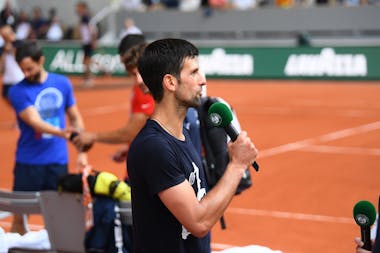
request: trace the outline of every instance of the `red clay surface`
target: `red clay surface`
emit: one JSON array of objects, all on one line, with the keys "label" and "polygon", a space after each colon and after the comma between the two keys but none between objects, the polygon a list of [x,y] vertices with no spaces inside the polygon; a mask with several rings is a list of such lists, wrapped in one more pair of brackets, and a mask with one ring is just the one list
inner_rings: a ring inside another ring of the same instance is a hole
[{"label": "red clay surface", "polygon": [[[369,200],[376,205],[380,190],[380,84],[375,82],[285,81],[284,81],[210,80],[207,88],[208,94],[225,98],[236,110],[243,129],[247,131],[260,151],[258,162],[261,168],[258,173],[251,170],[254,186],[235,198],[225,214],[227,229],[222,231],[217,223],[212,232],[213,248],[217,250],[233,246],[260,245],[288,253],[345,253],[354,251],[353,237],[360,236],[360,231],[352,217],[353,206],[361,199]],[[79,106],[85,120],[87,131],[102,131],[114,129],[127,122],[129,111],[130,85],[120,85],[110,90],[111,83],[129,83],[129,79],[117,79],[103,78],[98,80],[94,88],[88,89],[76,89],[76,95]],[[10,127],[14,121],[13,111],[0,101],[0,133],[1,167],[0,188],[11,189],[14,154],[18,131]],[[89,153],[89,161],[98,170],[110,171],[122,178],[125,173],[125,165],[112,163],[110,156],[118,147],[114,145],[96,144]],[[74,171],[75,153],[74,148],[70,145],[71,161],[71,170]],[[39,216],[31,218],[31,224],[42,224]],[[9,219],[2,219],[0,225],[9,229]],[[72,78],[77,88],[77,79]]]}]

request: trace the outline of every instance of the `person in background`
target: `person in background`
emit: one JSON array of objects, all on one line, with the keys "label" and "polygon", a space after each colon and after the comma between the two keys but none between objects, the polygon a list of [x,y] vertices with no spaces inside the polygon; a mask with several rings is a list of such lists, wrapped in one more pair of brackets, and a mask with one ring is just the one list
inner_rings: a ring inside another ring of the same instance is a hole
[{"label": "person in background", "polygon": [[219,220],[228,206],[246,169],[256,158],[258,152],[245,131],[241,132],[236,141],[229,144],[229,151],[231,159],[223,176],[213,188],[208,193],[205,175],[200,157],[190,139],[189,133],[182,127],[188,108],[200,106],[203,87],[206,83],[206,79],[199,69],[198,58],[198,50],[194,45],[187,41],[179,39],[162,39],[151,43],[147,46],[138,63],[138,70],[149,89],[155,101],[155,108],[153,114],[133,141],[128,152],[127,167],[131,185],[132,195],[134,252],[166,252],[170,253],[193,252],[210,252],[210,238],[209,233],[214,224]]},{"label": "person in background", "polygon": [[[0,67],[2,75],[2,97],[11,108],[10,100],[9,102],[8,95],[9,89],[14,85],[21,81],[24,77],[24,75],[17,63],[15,59],[15,55],[17,47],[20,43],[20,41],[16,40],[16,35],[13,30],[11,26],[7,24],[0,24],[0,35],[4,41],[3,51],[0,57]],[[13,125],[16,126],[17,124]]]},{"label": "person in background", "polygon": [[57,14],[57,10],[55,8],[51,8],[49,11],[49,14],[48,27],[46,35],[46,39],[50,41],[60,41],[63,37],[63,31],[62,26]]},{"label": "person in background", "polygon": [[3,8],[0,12],[0,23],[5,24],[6,24],[12,27],[12,29],[16,29],[15,28],[17,21],[18,18],[16,12],[12,6],[12,2],[14,2],[15,1],[6,0]]},{"label": "person in background", "polygon": [[24,78],[24,76],[15,59],[15,54],[17,45],[19,45],[21,41],[17,41],[16,36],[11,26],[6,24],[0,24],[0,35],[4,41],[3,52],[1,56],[1,64],[0,64],[3,75],[3,88],[2,95],[8,102],[7,95],[10,87],[14,85],[20,81]]},{"label": "person in background", "polygon": [[126,35],[131,34],[143,34],[140,28],[138,28],[135,24],[134,20],[131,18],[126,18],[124,22],[124,26],[120,33],[120,39],[124,38]]},{"label": "person in background", "polygon": [[90,22],[91,17],[89,9],[87,3],[83,1],[76,3],[76,12],[80,19],[79,23],[80,37],[83,51],[84,55],[83,62],[84,66],[84,70],[83,85],[87,87],[91,87],[93,85],[92,80],[92,76],[90,66],[91,68],[91,58],[94,51],[96,47],[97,35],[97,29],[95,25]]},{"label": "person in background", "polygon": [[146,11],[146,9],[147,9],[145,5],[142,1],[143,0],[123,0],[122,3],[122,7],[127,11]]},{"label": "person in background", "polygon": [[[16,60],[25,76],[23,80],[10,88],[8,96],[16,114],[20,133],[17,144],[15,159],[13,191],[29,191],[56,190],[58,178],[68,172],[68,153],[67,142],[73,130],[79,131],[84,129],[84,124],[75,100],[72,85],[67,77],[62,75],[48,72],[44,69],[44,57],[41,49],[36,42],[24,41],[16,51]],[[11,231],[23,234],[27,231],[26,224],[21,216],[15,216],[12,225]],[[87,155],[79,150],[77,164],[80,169],[87,164]],[[71,129],[66,127],[66,115],[69,120]]]},{"label": "person in background", "polygon": [[32,29],[31,39],[45,39],[46,37],[46,33],[48,29],[48,23],[47,19],[44,18],[41,8],[38,6],[36,6],[33,8],[32,17],[30,21]]},{"label": "person in background", "polygon": [[15,31],[17,39],[19,40],[23,40],[31,38],[33,32],[32,29],[28,14],[27,13],[26,11],[22,10],[19,12],[19,16],[18,21],[16,25]]},{"label": "person in background", "polygon": [[148,118],[152,113],[154,108],[154,101],[137,70],[137,62],[146,45],[145,37],[140,34],[129,34],[121,40],[118,46],[118,52],[121,60],[129,76],[131,76],[134,84],[132,88],[131,101],[131,109],[128,121],[123,127],[107,132],[81,132],[73,141],[80,149],[86,145],[91,145],[96,142],[114,144],[123,144],[125,145],[116,152],[113,157],[116,162],[120,162],[125,161],[128,151],[128,147],[131,142],[145,123]]}]

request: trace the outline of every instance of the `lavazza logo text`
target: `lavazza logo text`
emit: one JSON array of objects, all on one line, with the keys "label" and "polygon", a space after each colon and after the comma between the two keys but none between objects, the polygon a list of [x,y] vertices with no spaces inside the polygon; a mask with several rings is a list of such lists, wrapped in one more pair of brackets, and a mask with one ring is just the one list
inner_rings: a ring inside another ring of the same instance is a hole
[{"label": "lavazza logo text", "polygon": [[360,76],[367,76],[367,60],[365,55],[361,54],[336,54],[332,48],[323,48],[320,54],[299,54],[297,55],[293,54],[289,56],[284,71],[285,75],[290,76]]},{"label": "lavazza logo text", "polygon": [[241,76],[249,76],[253,75],[254,71],[254,59],[252,55],[248,54],[227,54],[224,49],[220,48],[216,48],[208,55],[203,54],[199,56],[199,60],[200,68],[206,75],[218,75]]}]

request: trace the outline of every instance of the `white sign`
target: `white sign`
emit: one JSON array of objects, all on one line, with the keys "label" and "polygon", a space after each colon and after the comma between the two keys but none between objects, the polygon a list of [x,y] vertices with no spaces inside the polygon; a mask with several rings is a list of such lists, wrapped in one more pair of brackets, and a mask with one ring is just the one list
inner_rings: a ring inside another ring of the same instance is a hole
[{"label": "white sign", "polygon": [[238,76],[245,75],[249,76],[253,75],[254,71],[254,57],[249,54],[227,54],[224,49],[220,48],[216,48],[208,55],[203,54],[199,56],[199,60],[200,68],[206,75],[221,75]]},{"label": "white sign", "polygon": [[286,76],[367,76],[367,60],[365,54],[336,54],[332,48],[323,48],[320,54],[298,54],[300,55],[293,54],[289,56],[286,64],[284,72]]}]

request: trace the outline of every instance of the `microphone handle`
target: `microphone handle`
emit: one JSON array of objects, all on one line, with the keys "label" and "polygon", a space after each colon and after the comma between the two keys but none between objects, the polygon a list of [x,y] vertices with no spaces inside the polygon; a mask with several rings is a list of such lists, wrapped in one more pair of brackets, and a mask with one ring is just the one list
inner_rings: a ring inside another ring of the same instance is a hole
[{"label": "microphone handle", "polygon": [[[232,124],[231,123],[229,124],[225,127],[225,130],[228,136],[231,138],[232,142],[234,142],[237,138],[239,134],[238,132]],[[252,165],[256,172],[257,171],[259,170],[259,166],[257,162],[255,160],[252,164]]]},{"label": "microphone handle", "polygon": [[364,243],[363,247],[361,248],[371,251],[372,249],[372,248],[370,236],[370,226],[360,226],[361,230],[361,239]]}]

